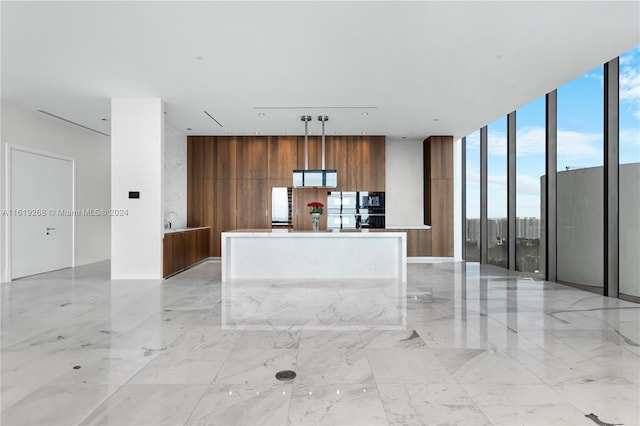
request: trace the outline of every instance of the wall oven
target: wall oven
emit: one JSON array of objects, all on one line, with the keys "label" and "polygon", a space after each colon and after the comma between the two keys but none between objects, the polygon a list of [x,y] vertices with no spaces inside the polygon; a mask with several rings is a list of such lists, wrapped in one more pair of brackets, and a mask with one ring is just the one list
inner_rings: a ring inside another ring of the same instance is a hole
[{"label": "wall oven", "polygon": [[328,229],[348,229],[371,228],[385,228],[385,196],[384,192],[371,192],[367,191],[351,192],[332,191],[327,193],[327,225]]}]

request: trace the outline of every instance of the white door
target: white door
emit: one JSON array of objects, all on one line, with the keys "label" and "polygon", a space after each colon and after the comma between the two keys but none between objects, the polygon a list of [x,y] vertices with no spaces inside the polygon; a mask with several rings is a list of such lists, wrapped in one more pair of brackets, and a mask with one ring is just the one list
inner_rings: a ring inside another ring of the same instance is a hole
[{"label": "white door", "polygon": [[11,279],[73,266],[73,161],[11,149],[11,179],[10,183],[11,205]]}]

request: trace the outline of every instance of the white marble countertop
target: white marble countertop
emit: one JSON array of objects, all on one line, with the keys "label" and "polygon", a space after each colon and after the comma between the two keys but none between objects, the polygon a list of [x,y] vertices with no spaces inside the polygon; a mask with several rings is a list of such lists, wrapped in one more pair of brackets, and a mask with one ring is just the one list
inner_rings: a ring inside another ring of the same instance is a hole
[{"label": "white marble countertop", "polygon": [[164,234],[176,233],[183,232],[188,232],[203,229],[208,229],[211,227],[190,227],[186,228],[172,228],[164,229]]},{"label": "white marble countertop", "polygon": [[236,230],[222,232],[222,236],[227,235],[230,237],[277,237],[298,238],[328,238],[332,237],[351,238],[360,238],[364,237],[371,238],[385,238],[394,237],[405,233],[399,232],[370,232],[367,230],[331,231],[324,230],[316,232],[304,230],[300,230],[260,229],[238,229]]}]

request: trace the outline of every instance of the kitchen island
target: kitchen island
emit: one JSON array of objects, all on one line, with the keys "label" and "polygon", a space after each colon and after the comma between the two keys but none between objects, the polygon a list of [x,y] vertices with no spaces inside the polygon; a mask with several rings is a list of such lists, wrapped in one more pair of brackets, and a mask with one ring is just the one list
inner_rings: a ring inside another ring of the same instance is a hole
[{"label": "kitchen island", "polygon": [[275,278],[331,279],[344,278],[371,278],[396,279],[406,283],[406,232],[319,232],[261,229],[248,229],[223,232],[221,242],[222,282],[234,279]]}]

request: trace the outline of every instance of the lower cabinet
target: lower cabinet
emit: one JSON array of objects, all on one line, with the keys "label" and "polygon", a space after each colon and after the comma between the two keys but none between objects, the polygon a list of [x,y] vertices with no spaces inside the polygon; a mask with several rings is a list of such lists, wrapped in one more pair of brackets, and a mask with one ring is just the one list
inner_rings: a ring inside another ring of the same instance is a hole
[{"label": "lower cabinet", "polygon": [[183,270],[209,257],[209,242],[210,228],[201,229],[181,231],[165,234],[163,241],[163,275],[165,278]]}]

